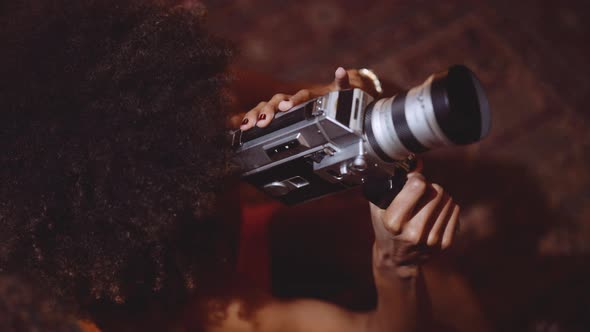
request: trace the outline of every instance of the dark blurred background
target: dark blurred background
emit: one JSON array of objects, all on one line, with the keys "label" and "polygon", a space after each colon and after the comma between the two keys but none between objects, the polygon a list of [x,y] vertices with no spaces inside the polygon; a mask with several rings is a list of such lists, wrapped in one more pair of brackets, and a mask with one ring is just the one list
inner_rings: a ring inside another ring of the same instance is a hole
[{"label": "dark blurred background", "polygon": [[[490,137],[480,144],[464,148],[446,149],[427,154],[425,172],[431,179],[444,185],[462,206],[462,237],[443,265],[458,272],[475,294],[488,320],[500,331],[590,331],[590,171],[590,127],[587,100],[590,90],[588,23],[588,1],[402,1],[380,0],[350,1],[206,0],[212,31],[238,43],[240,51],[237,62],[240,67],[264,73],[282,80],[318,83],[330,81],[336,66],[373,69],[382,77],[406,88],[419,84],[431,74],[456,63],[464,63],[477,73],[487,91],[493,113],[493,127]],[[280,297],[311,296],[359,309],[372,306],[375,297],[371,282],[369,254],[371,241],[366,203],[353,192],[314,202],[297,209],[278,208],[269,225],[272,291]],[[454,303],[450,311],[462,312],[461,304]]]}]

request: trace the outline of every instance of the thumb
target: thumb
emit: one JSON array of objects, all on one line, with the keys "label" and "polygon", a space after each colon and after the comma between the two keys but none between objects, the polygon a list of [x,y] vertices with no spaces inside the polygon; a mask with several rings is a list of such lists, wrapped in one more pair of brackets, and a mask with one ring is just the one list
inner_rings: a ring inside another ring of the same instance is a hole
[{"label": "thumb", "polygon": [[350,87],[349,77],[347,71],[342,67],[338,67],[336,71],[335,72],[335,76],[334,83],[337,90],[340,90],[349,89]]}]

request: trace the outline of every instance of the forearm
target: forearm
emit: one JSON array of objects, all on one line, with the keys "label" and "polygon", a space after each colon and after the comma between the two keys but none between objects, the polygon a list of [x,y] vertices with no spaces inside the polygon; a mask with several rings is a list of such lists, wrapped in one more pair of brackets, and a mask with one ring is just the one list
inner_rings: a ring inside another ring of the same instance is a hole
[{"label": "forearm", "polygon": [[428,310],[423,310],[424,302],[422,271],[418,265],[401,265],[396,256],[392,240],[385,244],[378,241],[373,248],[373,271],[378,299],[377,308],[369,317],[369,331],[373,332],[388,331],[420,331],[429,319]]}]

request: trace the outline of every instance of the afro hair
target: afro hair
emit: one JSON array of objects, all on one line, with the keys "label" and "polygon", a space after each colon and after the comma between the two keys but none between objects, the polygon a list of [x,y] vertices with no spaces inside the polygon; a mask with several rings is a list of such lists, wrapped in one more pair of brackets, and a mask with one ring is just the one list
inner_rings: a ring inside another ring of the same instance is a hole
[{"label": "afro hair", "polygon": [[58,298],[72,300],[81,312],[97,305],[139,303],[157,296],[176,299],[219,277],[221,272],[231,268],[233,248],[225,238],[224,223],[217,222],[215,202],[231,169],[224,125],[226,120],[224,90],[229,79],[225,71],[233,53],[231,45],[209,34],[203,26],[203,12],[161,2],[108,0],[52,1],[42,2],[13,2],[0,5],[0,181],[0,272],[24,275],[50,290]]}]

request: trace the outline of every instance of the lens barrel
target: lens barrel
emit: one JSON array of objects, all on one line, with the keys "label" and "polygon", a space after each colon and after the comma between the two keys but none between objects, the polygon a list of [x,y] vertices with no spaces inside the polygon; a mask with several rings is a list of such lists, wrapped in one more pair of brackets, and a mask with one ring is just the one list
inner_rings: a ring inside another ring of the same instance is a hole
[{"label": "lens barrel", "polygon": [[420,153],[434,148],[451,145],[463,145],[477,142],[486,136],[490,129],[490,113],[488,101],[480,82],[468,68],[462,65],[454,65],[444,72],[432,75],[421,85],[393,97],[377,100],[369,105],[365,113],[365,134],[370,147],[378,157],[388,162],[405,158],[409,153]]}]

